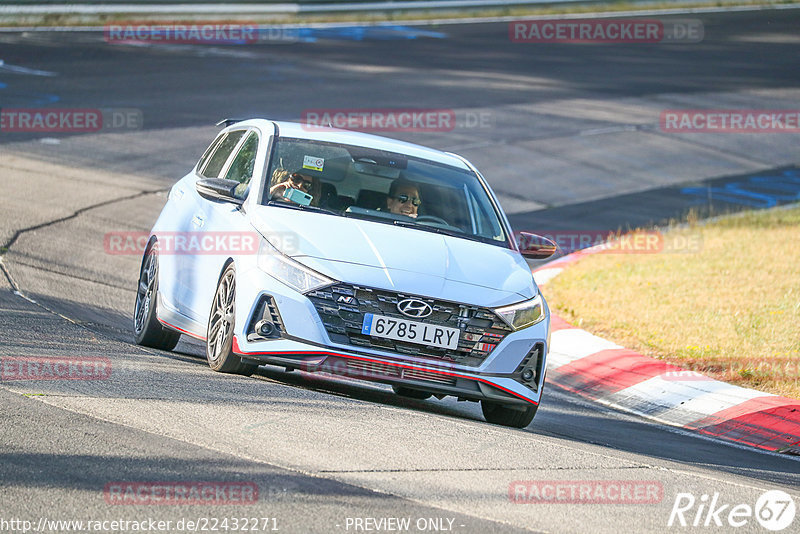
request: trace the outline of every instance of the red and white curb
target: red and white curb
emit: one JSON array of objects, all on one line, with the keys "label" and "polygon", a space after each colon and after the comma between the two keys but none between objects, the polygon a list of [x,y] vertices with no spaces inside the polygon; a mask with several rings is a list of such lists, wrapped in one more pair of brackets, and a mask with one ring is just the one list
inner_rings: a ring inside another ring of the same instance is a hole
[{"label": "red and white curb", "polygon": [[[663,423],[718,438],[770,451],[800,454],[800,400],[770,394],[725,383],[637,353],[571,325],[554,314],[551,324],[551,345],[548,357],[547,381],[593,401]],[[545,284],[569,265],[600,250],[587,249],[564,257],[534,270],[534,277],[538,285]]]}]

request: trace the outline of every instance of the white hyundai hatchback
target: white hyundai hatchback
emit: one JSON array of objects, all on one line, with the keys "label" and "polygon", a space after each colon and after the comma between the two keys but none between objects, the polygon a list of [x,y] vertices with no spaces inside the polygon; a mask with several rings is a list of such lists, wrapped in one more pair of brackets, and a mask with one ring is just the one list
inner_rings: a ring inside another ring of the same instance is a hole
[{"label": "white hyundai hatchback", "polygon": [[228,122],[190,173],[175,184],[151,233],[142,263],[134,316],[135,339],[140,344],[171,351],[182,333],[204,341],[209,365],[216,371],[249,375],[261,364],[328,373],[390,384],[397,394],[418,399],[451,396],[481,403],[486,421],[518,428],[530,424],[542,396],[550,328],[549,311],[523,256],[542,260],[555,252],[555,244],[532,234],[513,234],[496,198],[479,172],[461,156],[381,137],[347,131],[259,119]]}]

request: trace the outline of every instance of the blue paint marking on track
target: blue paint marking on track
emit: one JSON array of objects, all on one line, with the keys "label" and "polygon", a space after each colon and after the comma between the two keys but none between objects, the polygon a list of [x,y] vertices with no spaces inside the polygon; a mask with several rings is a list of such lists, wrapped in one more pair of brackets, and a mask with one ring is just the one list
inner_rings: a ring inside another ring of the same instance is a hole
[{"label": "blue paint marking on track", "polygon": [[[405,26],[393,24],[384,26],[333,26],[322,28],[301,27],[297,28],[267,27],[258,28],[256,42],[273,42],[290,44],[295,42],[312,43],[322,39],[338,41],[393,41],[424,38],[439,39],[446,39],[448,34],[409,26]],[[164,28],[154,27],[137,30],[136,36],[131,36],[131,40],[141,40],[155,44],[162,42],[170,42]],[[192,44],[224,45],[234,45],[253,44],[253,40],[248,38],[242,39],[236,39],[223,36],[217,39],[203,39],[199,37],[197,42],[191,41]],[[120,43],[124,43],[124,39],[120,39]],[[177,40],[174,44],[181,44]]]},{"label": "blue paint marking on track", "polygon": [[284,34],[293,37],[302,42],[315,42],[320,39],[362,41],[379,40],[408,40],[422,38],[447,38],[446,34],[414,27],[398,25],[380,26],[348,26],[321,28],[306,28],[284,29]]},{"label": "blue paint marking on track", "polygon": [[50,94],[35,94],[34,97],[37,97],[30,103],[33,105],[44,105],[56,103],[60,101],[60,97],[58,95]]},{"label": "blue paint marking on track", "polygon": [[[315,42],[322,39],[346,41],[407,40],[422,38],[446,38],[447,34],[410,26],[392,25],[367,26],[363,25],[348,25],[318,28],[310,27],[262,27],[257,29],[257,41],[247,38],[238,39],[222,35],[218,38],[203,39],[200,35],[196,41],[187,40],[185,44],[230,45],[238,45],[251,44],[255,42],[274,42],[282,43],[305,42]],[[156,44],[162,42],[180,44],[178,39],[169,40],[170,36],[165,28],[156,26],[150,28],[136,29],[136,35],[131,35],[130,40],[134,41],[139,40]],[[119,42],[124,44],[125,39],[120,38]]]},{"label": "blue paint marking on track", "polygon": [[[4,98],[6,101],[18,98],[26,105],[33,106],[38,106],[56,103],[60,101],[60,96],[53,94],[37,94],[21,96],[18,93],[10,92],[8,93],[4,93]],[[8,84],[0,82],[0,90],[8,88]],[[27,100],[32,97],[34,97],[31,100]]]},{"label": "blue paint marking on track", "polygon": [[752,176],[741,182],[728,183],[723,186],[699,187],[687,187],[681,189],[681,194],[698,197],[694,204],[700,204],[714,200],[754,208],[770,208],[782,203],[800,200],[800,169],[790,169],[774,175],[762,175]]}]

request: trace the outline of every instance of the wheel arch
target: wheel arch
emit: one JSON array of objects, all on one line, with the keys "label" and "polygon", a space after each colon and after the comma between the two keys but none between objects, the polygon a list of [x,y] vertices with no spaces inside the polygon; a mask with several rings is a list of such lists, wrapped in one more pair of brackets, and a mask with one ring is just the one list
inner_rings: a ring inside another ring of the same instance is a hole
[{"label": "wheel arch", "polygon": [[144,263],[148,254],[149,254],[153,247],[153,246],[158,240],[156,235],[151,235],[148,240],[143,252],[141,261],[140,266],[140,271],[144,267]]},{"label": "wheel arch", "polygon": [[229,266],[232,264],[234,265],[234,268],[236,268],[236,264],[234,258],[232,257],[228,257],[223,264],[218,274],[217,283],[218,285],[223,275]]}]

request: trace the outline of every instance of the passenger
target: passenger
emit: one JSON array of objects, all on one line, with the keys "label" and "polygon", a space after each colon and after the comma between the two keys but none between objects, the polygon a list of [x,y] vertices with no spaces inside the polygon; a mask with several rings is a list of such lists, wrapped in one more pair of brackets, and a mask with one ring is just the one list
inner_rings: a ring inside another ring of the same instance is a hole
[{"label": "passenger", "polygon": [[289,202],[292,202],[283,196],[286,190],[290,188],[304,192],[312,196],[310,205],[314,206],[318,205],[321,194],[321,183],[319,178],[305,174],[301,171],[290,173],[287,169],[279,168],[273,172],[270,191],[270,199]]},{"label": "passenger", "polygon": [[392,213],[405,215],[414,218],[418,217],[418,211],[421,201],[417,184],[403,177],[401,177],[392,182],[387,199],[387,208]]}]

